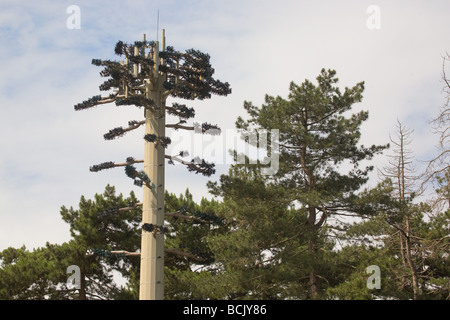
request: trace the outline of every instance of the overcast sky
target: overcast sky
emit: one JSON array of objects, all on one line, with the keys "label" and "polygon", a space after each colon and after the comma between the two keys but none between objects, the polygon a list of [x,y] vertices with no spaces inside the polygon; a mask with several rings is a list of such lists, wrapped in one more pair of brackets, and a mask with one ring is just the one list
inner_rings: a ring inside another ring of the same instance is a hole
[{"label": "overcast sky", "polygon": [[[91,165],[107,161],[123,162],[128,156],[143,158],[143,130],[130,133],[119,140],[105,141],[102,135],[112,128],[127,125],[128,120],[142,120],[143,111],[134,107],[117,107],[113,104],[100,106],[89,110],[74,112],[74,105],[100,92],[98,86],[105,80],[99,76],[100,68],[91,65],[92,58],[115,59],[114,46],[119,39],[129,43],[141,39],[145,32],[148,40],[157,40],[157,13],[159,9],[159,27],[166,30],[167,44],[181,51],[194,48],[210,54],[216,78],[231,83],[232,95],[187,104],[196,107],[196,121],[218,124],[222,129],[233,129],[236,117],[245,115],[243,104],[244,99],[260,106],[265,94],[287,96],[290,81],[300,83],[306,79],[314,81],[322,68],[336,69],[342,89],[365,80],[364,100],[354,107],[354,111],[369,110],[369,119],[363,126],[361,144],[386,144],[395,129],[397,118],[414,131],[412,148],[418,159],[426,160],[434,154],[438,138],[432,134],[429,122],[438,112],[444,101],[441,77],[443,56],[450,51],[449,24],[450,2],[446,0],[420,1],[350,1],[248,0],[80,1],[41,1],[0,0],[0,158],[0,250],[25,244],[29,249],[51,243],[60,243],[69,240],[69,226],[62,222],[59,212],[61,205],[77,207],[81,194],[91,199],[95,193],[102,193],[108,182],[127,196],[132,189],[140,199],[143,190],[133,185],[121,168],[95,173],[88,172]],[[197,200],[204,196],[211,198],[205,186],[208,180],[215,180],[228,169],[227,164],[218,164],[216,176],[208,178],[190,173],[181,165],[166,167],[166,190],[179,194],[189,188]],[[73,24],[76,12],[68,10],[71,4],[80,8],[79,25]],[[379,156],[375,162],[381,166],[387,158]]]}]

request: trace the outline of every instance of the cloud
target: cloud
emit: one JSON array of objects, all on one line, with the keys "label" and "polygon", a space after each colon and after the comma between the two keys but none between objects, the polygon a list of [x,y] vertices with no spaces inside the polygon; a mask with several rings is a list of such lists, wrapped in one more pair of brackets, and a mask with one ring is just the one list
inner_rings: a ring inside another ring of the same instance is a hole
[{"label": "cloud", "polygon": [[[377,1],[381,14],[381,30],[369,30],[366,25],[368,1],[319,1],[313,2],[285,0],[281,3],[263,0],[229,1],[192,0],[188,1],[166,1],[77,1],[81,11],[81,30],[69,30],[66,25],[68,1],[54,3],[47,1],[32,3],[23,1],[5,2],[0,6],[0,37],[5,45],[0,48],[0,106],[2,113],[0,120],[0,182],[0,248],[24,243],[29,247],[43,245],[45,241],[58,242],[66,241],[68,228],[61,223],[58,210],[61,205],[77,206],[80,195],[92,196],[103,191],[106,184],[116,185],[118,191],[127,194],[133,189],[139,198],[141,193],[119,169],[96,173],[89,172],[89,166],[106,161],[122,161],[129,156],[139,157],[143,153],[142,130],[113,141],[103,141],[103,134],[113,127],[126,125],[129,120],[139,120],[143,111],[132,107],[100,106],[92,110],[74,112],[73,105],[99,93],[98,87],[103,80],[99,75],[100,68],[91,65],[91,58],[115,59],[114,46],[119,39],[128,42],[141,39],[144,32],[149,40],[156,38],[156,12],[160,12],[160,28],[166,28],[167,43],[179,50],[195,48],[210,54],[216,77],[231,84],[233,95],[186,103],[196,108],[197,121],[217,124],[223,129],[232,129],[237,116],[246,116],[242,106],[245,99],[257,105],[263,103],[265,93],[287,97],[290,80],[300,83],[306,79],[314,80],[322,67],[336,69],[342,88],[365,80],[366,86],[363,102],[355,106],[355,110],[370,110],[370,118],[363,128],[362,144],[384,144],[394,130],[397,118],[416,131],[414,149],[420,157],[434,153],[435,138],[429,131],[428,119],[437,113],[443,102],[441,77],[442,56],[447,49],[447,14],[450,4],[446,1],[435,1],[431,4],[425,1]],[[206,195],[206,177],[187,172],[185,167],[168,167],[166,174],[167,190],[182,194],[187,186],[197,200]],[[209,180],[217,180],[220,173],[226,173],[227,166],[219,166],[218,174]],[[383,157],[378,157],[377,163],[383,164]]]}]

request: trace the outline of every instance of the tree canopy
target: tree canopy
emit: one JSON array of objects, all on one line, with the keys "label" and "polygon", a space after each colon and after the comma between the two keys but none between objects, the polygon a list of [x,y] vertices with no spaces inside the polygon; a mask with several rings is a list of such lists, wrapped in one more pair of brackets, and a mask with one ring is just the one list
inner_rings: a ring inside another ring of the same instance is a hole
[{"label": "tree canopy", "polygon": [[[435,198],[420,202],[417,197],[423,181],[431,176],[411,175],[407,164],[415,159],[407,150],[410,133],[399,121],[396,138],[392,138],[391,164],[373,189],[366,186],[374,157],[387,149],[388,145],[360,146],[361,126],[369,119],[367,111],[353,112],[355,104],[362,102],[364,83],[340,90],[335,70],[322,69],[316,83],[306,80],[300,84],[291,82],[288,98],[266,96],[264,104],[258,107],[249,102],[243,103],[249,118],[238,118],[235,126],[240,129],[260,131],[270,129],[279,129],[279,170],[273,175],[264,175],[261,170],[266,164],[259,162],[236,163],[217,181],[208,183],[209,191],[215,198],[195,202],[189,190],[179,196],[165,192],[165,225],[160,227],[165,237],[165,299],[429,299],[442,300],[450,298],[450,238],[449,233],[450,211],[446,205],[448,198],[448,179],[440,172]],[[62,244],[50,244],[31,250],[24,248],[7,248],[0,252],[0,299],[137,299],[139,284],[139,252],[141,228],[142,205],[132,191],[128,196],[117,195],[114,187],[108,185],[102,194],[96,194],[91,200],[82,196],[77,208],[61,206],[60,215],[70,228],[71,240]],[[67,268],[72,265],[79,266],[81,274],[80,288],[74,288],[67,283]],[[378,268],[380,285],[375,287],[368,284],[375,275],[370,273],[371,267]],[[190,110],[180,107],[175,109],[182,113]]]}]

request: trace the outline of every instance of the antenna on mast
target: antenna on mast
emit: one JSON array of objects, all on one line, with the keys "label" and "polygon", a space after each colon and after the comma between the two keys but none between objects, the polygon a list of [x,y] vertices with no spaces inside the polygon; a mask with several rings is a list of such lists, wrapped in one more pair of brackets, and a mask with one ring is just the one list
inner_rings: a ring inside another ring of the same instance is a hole
[{"label": "antenna on mast", "polygon": [[157,30],[156,30],[157,35],[156,39],[157,37],[157,41],[159,41],[159,10],[158,8],[157,15]]}]

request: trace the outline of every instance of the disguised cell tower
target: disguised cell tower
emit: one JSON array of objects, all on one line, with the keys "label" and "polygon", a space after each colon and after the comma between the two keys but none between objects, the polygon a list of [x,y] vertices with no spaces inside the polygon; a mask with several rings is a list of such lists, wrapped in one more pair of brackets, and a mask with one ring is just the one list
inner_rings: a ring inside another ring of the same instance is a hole
[{"label": "disguised cell tower", "polygon": [[[100,86],[100,90],[112,92],[107,96],[95,96],[76,105],[74,110],[81,110],[113,102],[118,106],[131,105],[144,109],[144,120],[130,120],[127,128],[117,127],[104,134],[105,140],[112,140],[145,125],[144,160],[139,160],[129,156],[124,163],[106,162],[91,167],[90,171],[95,172],[116,167],[125,167],[125,174],[134,180],[135,185],[143,187],[140,285],[140,300],[164,300],[164,226],[165,162],[172,164],[176,161],[186,165],[189,171],[209,176],[215,172],[214,165],[198,157],[188,161],[183,160],[188,154],[182,151],[176,155],[166,155],[165,151],[171,140],[166,135],[166,128],[174,129],[193,130],[201,133],[220,134],[220,130],[217,126],[206,123],[201,124],[195,123],[191,126],[186,125],[187,120],[195,117],[195,110],[183,104],[174,103],[170,106],[165,105],[169,96],[190,100],[211,98],[212,94],[225,96],[231,93],[230,85],[213,78],[214,70],[211,66],[209,55],[193,49],[182,52],[175,51],[173,47],[166,47],[165,30],[162,29],[162,48],[159,41],[147,41],[145,34],[142,41],[137,41],[133,44],[127,44],[120,41],[116,44],[115,53],[126,60],[118,62],[114,61],[93,59],[91,64],[104,67],[99,75],[109,78]],[[166,124],[166,114],[179,117],[178,123]],[[143,163],[144,169],[139,172],[134,164]]]}]

